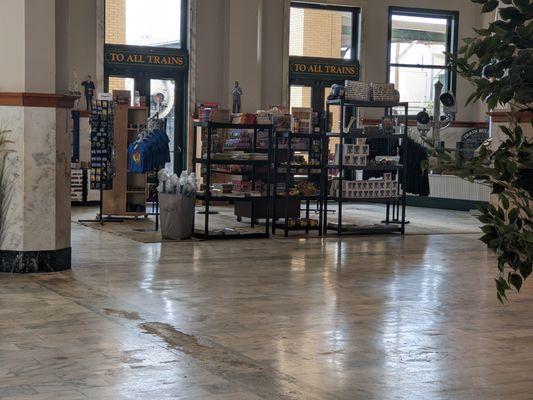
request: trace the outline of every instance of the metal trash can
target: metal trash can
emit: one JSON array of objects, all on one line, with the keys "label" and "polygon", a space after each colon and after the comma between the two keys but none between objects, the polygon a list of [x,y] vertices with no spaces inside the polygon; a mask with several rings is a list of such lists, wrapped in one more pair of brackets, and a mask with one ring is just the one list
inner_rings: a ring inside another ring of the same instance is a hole
[{"label": "metal trash can", "polygon": [[196,196],[189,197],[181,194],[173,194],[159,193],[160,212],[161,232],[163,239],[180,240],[188,239],[192,236],[195,208]]}]

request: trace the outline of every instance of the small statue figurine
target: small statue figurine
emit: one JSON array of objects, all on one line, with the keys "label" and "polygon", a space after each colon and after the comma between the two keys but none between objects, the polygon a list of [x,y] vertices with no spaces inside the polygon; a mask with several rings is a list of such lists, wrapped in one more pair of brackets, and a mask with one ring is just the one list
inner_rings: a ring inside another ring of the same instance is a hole
[{"label": "small statue figurine", "polygon": [[81,83],[82,86],[84,86],[84,93],[86,100],[86,109],[88,110],[92,110],[92,99],[94,95],[95,87],[95,85],[90,75],[87,75],[86,80]]},{"label": "small statue figurine", "polygon": [[239,86],[239,82],[235,80],[235,85],[232,91],[233,103],[233,107],[232,109],[233,113],[240,113],[241,111],[241,96],[243,95],[243,91],[241,87]]}]

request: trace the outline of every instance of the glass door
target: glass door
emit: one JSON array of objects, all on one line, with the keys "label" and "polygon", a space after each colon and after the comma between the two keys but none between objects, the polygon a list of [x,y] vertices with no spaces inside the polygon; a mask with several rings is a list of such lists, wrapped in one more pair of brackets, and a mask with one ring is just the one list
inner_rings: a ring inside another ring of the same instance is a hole
[{"label": "glass door", "polygon": [[170,150],[170,162],[165,165],[168,171],[175,171],[175,151],[181,152],[181,143],[176,140],[176,109],[177,111],[176,102],[176,81],[172,79],[150,79],[150,118],[158,114],[158,118],[162,119],[166,118],[166,132],[170,140],[169,146]]},{"label": "glass door", "polygon": [[140,96],[145,96],[149,112],[149,118],[158,113],[158,118],[166,118],[166,132],[170,140],[169,144],[171,161],[164,166],[170,171],[179,173],[185,166],[185,155],[182,151],[185,145],[186,141],[183,135],[184,127],[183,123],[185,119],[184,114],[183,80],[179,78],[173,79],[167,78],[154,74],[142,72],[138,72],[134,77],[111,75],[107,76],[105,90],[111,93],[115,90],[126,90],[130,91],[133,105],[135,91],[138,91]]}]

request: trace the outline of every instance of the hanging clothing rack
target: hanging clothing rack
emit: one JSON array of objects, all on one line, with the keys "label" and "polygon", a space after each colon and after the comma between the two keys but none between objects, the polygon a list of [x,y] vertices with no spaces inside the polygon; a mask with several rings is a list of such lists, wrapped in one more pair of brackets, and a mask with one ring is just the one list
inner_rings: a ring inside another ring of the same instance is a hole
[{"label": "hanging clothing rack", "polygon": [[[146,124],[142,125],[139,131],[139,139],[142,140],[143,139],[152,132],[157,129],[160,129],[166,132],[167,118],[159,118],[160,114],[161,113],[157,112],[155,114],[148,118]],[[157,190],[155,192],[155,204],[152,205],[152,213],[155,217],[155,231],[159,231],[159,217],[160,213],[159,204],[159,198]],[[150,171],[156,176],[156,182],[152,184],[157,187],[159,183],[157,179],[157,175],[158,171],[154,170],[155,171]]]}]

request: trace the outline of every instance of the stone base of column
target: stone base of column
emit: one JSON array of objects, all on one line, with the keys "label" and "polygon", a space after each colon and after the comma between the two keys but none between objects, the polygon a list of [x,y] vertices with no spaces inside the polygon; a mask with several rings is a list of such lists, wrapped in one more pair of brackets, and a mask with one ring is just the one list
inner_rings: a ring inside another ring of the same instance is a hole
[{"label": "stone base of column", "polygon": [[10,178],[9,201],[2,219],[3,228],[0,240],[0,272],[15,273],[33,273],[62,271],[71,267],[70,169],[71,149],[71,142],[67,127],[69,117],[67,109],[71,107],[77,97],[46,93],[10,93],[0,92],[0,125],[10,131],[7,137],[11,141],[6,160],[6,173]]},{"label": "stone base of column", "polygon": [[45,251],[14,251],[0,250],[0,272],[19,273],[30,273],[53,272],[66,270],[71,268],[71,247],[65,249]]}]

